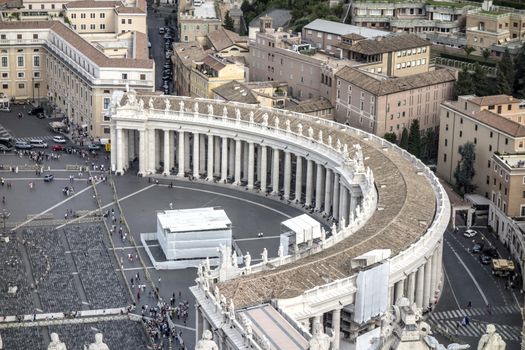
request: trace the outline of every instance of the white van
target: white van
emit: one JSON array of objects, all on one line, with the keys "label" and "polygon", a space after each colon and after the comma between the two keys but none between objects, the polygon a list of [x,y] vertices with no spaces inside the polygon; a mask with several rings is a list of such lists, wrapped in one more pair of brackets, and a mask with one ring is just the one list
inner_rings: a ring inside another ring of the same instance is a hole
[{"label": "white van", "polygon": [[201,0],[193,0],[193,6],[201,6],[203,3]]},{"label": "white van", "polygon": [[32,147],[39,148],[46,148],[48,147],[47,143],[43,142],[43,140],[37,139],[33,139],[29,142]]}]

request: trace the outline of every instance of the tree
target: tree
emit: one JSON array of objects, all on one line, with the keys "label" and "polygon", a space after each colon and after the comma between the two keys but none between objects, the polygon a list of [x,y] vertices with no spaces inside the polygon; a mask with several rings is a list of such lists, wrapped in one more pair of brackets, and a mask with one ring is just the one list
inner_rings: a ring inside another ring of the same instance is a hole
[{"label": "tree", "polygon": [[462,159],[458,163],[456,168],[454,172],[454,177],[456,182],[456,186],[461,193],[471,193],[476,187],[472,184],[472,180],[475,175],[474,163],[475,159],[475,145],[471,141],[459,146],[459,153]]},{"label": "tree", "polygon": [[514,92],[516,96],[521,98],[525,98],[525,94],[523,94],[525,87],[525,43],[521,48],[515,58],[514,64],[515,68],[514,87]]},{"label": "tree", "polygon": [[505,49],[501,59],[497,66],[497,80],[498,90],[500,94],[506,94],[511,95],[514,82],[514,64],[508,49]]},{"label": "tree", "polygon": [[487,49],[485,49],[482,51],[482,55],[486,62],[487,60],[488,62],[488,58],[489,58],[491,53],[489,49],[485,48]]},{"label": "tree", "polygon": [[425,134],[422,139],[421,144],[422,144],[421,159],[427,161],[433,160],[437,158],[437,153],[438,147],[436,134],[433,128],[428,128]]},{"label": "tree", "polygon": [[405,128],[403,128],[399,145],[401,148],[406,149],[408,148],[408,138],[409,140],[408,130]]},{"label": "tree", "polygon": [[228,10],[225,15],[223,27],[228,30],[233,31],[234,31],[234,22],[230,15],[230,13]]},{"label": "tree", "polygon": [[489,87],[489,85],[485,70],[483,68],[480,64],[476,63],[474,66],[474,75],[473,82],[476,96],[486,96],[491,95],[491,90]]},{"label": "tree", "polygon": [[511,83],[507,80],[507,78],[505,74],[506,73],[499,69],[497,71],[497,89],[499,94],[503,94],[512,95],[512,87]]},{"label": "tree", "polygon": [[385,133],[384,138],[384,139],[390,142],[395,144],[397,141],[397,134],[393,132],[392,132]]},{"label": "tree", "polygon": [[467,57],[468,57],[475,51],[477,50],[473,47],[469,46],[465,46],[464,48],[463,46],[463,49]]},{"label": "tree", "polygon": [[408,137],[408,144],[407,148],[408,152],[419,158],[421,153],[421,142],[420,127],[419,120],[417,119],[413,119],[411,125],[410,124],[410,129]]},{"label": "tree", "polygon": [[465,66],[461,72],[459,72],[457,81],[455,83],[454,88],[455,96],[467,95],[474,94],[475,92],[475,87],[473,81],[472,76]]}]

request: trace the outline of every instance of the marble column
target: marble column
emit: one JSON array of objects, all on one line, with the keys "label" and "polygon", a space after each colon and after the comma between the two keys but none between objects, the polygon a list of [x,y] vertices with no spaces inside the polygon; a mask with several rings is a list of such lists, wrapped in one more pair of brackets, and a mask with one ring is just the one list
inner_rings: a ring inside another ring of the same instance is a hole
[{"label": "marble column", "polygon": [[261,147],[263,146],[258,145],[257,148],[257,180],[260,181],[261,181],[261,165],[262,157],[261,159],[262,154]]},{"label": "marble column", "polygon": [[294,197],[296,202],[299,203],[301,202],[302,192],[302,160],[303,158],[297,154],[296,159],[296,166],[295,187],[295,197]]},{"label": "marble column", "polygon": [[139,133],[139,174],[143,177],[146,173],[147,166],[146,135],[146,131],[144,130],[140,130]]},{"label": "marble column", "polygon": [[235,140],[235,175],[234,177],[235,185],[240,185],[241,183],[241,147],[242,145],[241,140]]},{"label": "marble column", "polygon": [[206,162],[206,139],[205,141],[206,135],[204,134],[199,134],[199,174],[205,172]]},{"label": "marble column", "polygon": [[185,151],[183,159],[184,161],[184,167],[183,167],[186,171],[191,172],[192,169],[190,165],[191,158],[190,154],[191,148],[190,137],[190,133],[185,131],[184,136],[184,149]]},{"label": "marble column", "polygon": [[116,132],[117,136],[117,142],[119,146],[117,149],[117,157],[116,172],[121,175],[123,174],[124,170],[124,154],[125,148],[124,131],[122,128],[118,128]]},{"label": "marble column", "polygon": [[401,280],[395,283],[395,298],[393,301],[394,305],[396,301],[404,296],[404,285],[405,279],[401,279]]},{"label": "marble column", "polygon": [[284,198],[288,200],[289,198],[290,200],[291,174],[291,154],[289,151],[285,151],[284,164]]},{"label": "marble column", "polygon": [[170,175],[171,164],[170,159],[170,131],[168,130],[164,130],[164,140],[163,138],[164,144],[164,161],[163,174],[166,175]]},{"label": "marble column", "polygon": [[275,148],[274,148],[272,153],[273,153],[272,175],[272,194],[276,195],[279,194],[279,170],[280,150]]},{"label": "marble column", "polygon": [[235,140],[231,139],[229,139],[229,146],[228,165],[228,176],[230,176],[234,179],[235,169]]},{"label": "marble column", "polygon": [[207,173],[207,180],[209,181],[213,181],[214,169],[214,163],[215,159],[214,154],[214,144],[215,146],[214,140],[214,136],[212,135],[208,135],[208,144]]},{"label": "marble column", "polygon": [[324,204],[324,212],[327,217],[328,215],[329,217],[331,208],[332,202],[331,194],[332,180],[332,173],[331,169],[326,168],[325,177],[325,188],[324,193],[325,191]]},{"label": "marble column", "polygon": [[430,257],[426,262],[424,272],[425,276],[424,283],[423,307],[424,308],[428,307],[430,303],[431,299],[431,288],[432,266],[432,260]]},{"label": "marble column", "polygon": [[[117,131],[116,127],[111,127],[110,132],[111,151],[110,154],[111,158],[110,163],[111,161],[110,167],[111,165],[111,171],[115,172],[117,168],[117,156],[118,148],[123,147],[119,144],[119,140],[117,138]],[[140,162],[139,165],[140,167]]]},{"label": "marble column", "polygon": [[322,164],[318,163],[317,165],[316,176],[315,200],[315,210],[319,212],[322,210],[323,198],[323,188],[324,168]]},{"label": "marble column", "polygon": [[430,301],[432,304],[435,300],[435,292],[437,288],[438,282],[437,278],[438,270],[438,265],[437,261],[438,256],[437,251],[436,249],[433,254],[431,259],[432,261],[432,267],[431,284]]},{"label": "marble column", "polygon": [[260,190],[263,194],[264,193],[266,192],[267,182],[267,147],[265,146],[261,146],[261,166],[260,164],[261,170],[260,186]]},{"label": "marble column", "polygon": [[163,135],[162,131],[157,129],[154,131],[155,136],[154,141],[155,139],[155,156],[154,169],[153,173],[156,173],[156,169],[160,168],[160,163],[162,160],[163,154],[161,144],[161,139]]},{"label": "marble column", "polygon": [[311,160],[307,160],[307,166],[306,187],[306,198],[305,203],[308,208],[312,205],[313,185],[313,161]]},{"label": "marble column", "polygon": [[422,308],[423,306],[424,292],[424,266],[420,266],[417,271],[416,276],[416,290],[415,301],[418,308]]},{"label": "marble column", "polygon": [[338,220],[340,216],[339,214],[340,202],[340,186],[339,177],[340,175],[338,173],[334,172],[333,187],[333,204],[332,215],[335,220]]},{"label": "marble column", "polygon": [[215,137],[214,138],[214,176],[216,177],[220,177],[221,175],[221,151],[220,153],[221,147],[221,139],[219,136]]},{"label": "marble column", "polygon": [[339,350],[340,348],[340,329],[341,311],[340,309],[336,309],[332,311],[332,327],[334,334],[334,341],[333,341],[331,349],[334,350]]},{"label": "marble column", "polygon": [[340,185],[340,196],[341,200],[340,207],[340,212],[339,217],[340,215],[340,221],[343,217],[347,226],[348,226],[349,222],[349,217],[348,206],[349,202],[348,198],[349,192],[347,188],[343,185]]},{"label": "marble column", "polygon": [[124,164],[124,171],[126,171],[129,167],[130,162],[134,159],[135,151],[135,145],[134,130],[129,130],[129,129],[125,131],[127,143],[128,147],[127,152],[125,155],[126,158]]},{"label": "marble column", "polygon": [[255,158],[254,152],[255,154],[255,147],[253,142],[249,142],[248,145],[248,166],[247,173],[248,171],[247,183],[248,181],[247,187],[249,190],[253,190],[254,186],[254,179],[255,161],[254,156]]},{"label": "marble column", "polygon": [[243,181],[247,181],[248,174],[249,160],[249,146],[247,142],[242,142],[243,146],[241,147],[242,149],[242,177]]},{"label": "marble column", "polygon": [[417,273],[413,272],[408,275],[408,276],[407,297],[411,303],[414,303],[415,301],[415,288],[416,278],[416,274]]},{"label": "marble column", "polygon": [[228,138],[226,137],[222,137],[221,156],[221,182],[225,183],[227,179],[228,173]]},{"label": "marble column", "polygon": [[199,179],[199,169],[200,163],[199,159],[200,153],[199,149],[200,143],[200,135],[197,133],[193,133],[193,176],[197,179]]},{"label": "marble column", "polygon": [[355,210],[357,206],[358,201],[358,197],[354,194],[350,192],[350,206],[348,215],[350,215],[351,212],[354,216],[355,218]]},{"label": "marble column", "polygon": [[183,131],[179,131],[178,134],[178,171],[177,176],[182,178],[184,177],[185,167],[185,153],[186,155],[185,146],[185,132]]},{"label": "marble column", "polygon": [[155,129],[151,128],[152,129],[148,129],[148,148],[147,146],[148,152],[148,173],[152,173],[154,174],[156,170],[155,171],[156,159],[155,161],[156,156],[156,152],[155,148],[156,144],[155,137],[156,136]]},{"label": "marble column", "polygon": [[170,166],[170,170],[177,164],[176,161],[175,142],[175,132],[173,131],[169,131],[169,152]]}]

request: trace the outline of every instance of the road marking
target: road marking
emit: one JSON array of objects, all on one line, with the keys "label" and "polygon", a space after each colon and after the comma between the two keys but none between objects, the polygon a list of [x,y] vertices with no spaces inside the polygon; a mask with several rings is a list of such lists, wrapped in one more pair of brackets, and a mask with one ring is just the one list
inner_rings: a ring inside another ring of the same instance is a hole
[{"label": "road marking", "polygon": [[458,300],[451,283],[444,267],[443,266],[443,270],[445,278],[449,286],[455,301],[459,309],[461,309],[461,305],[460,305]]},{"label": "road marking", "polygon": [[[7,178],[4,180],[13,181],[40,181],[38,180],[45,182],[43,178],[44,177],[34,177],[32,178]],[[72,179],[66,178],[54,178],[53,181],[69,181]],[[87,179],[80,179],[76,178],[73,180],[78,181],[87,181]],[[46,172],[48,171],[43,171]]]},{"label": "road marking", "polygon": [[448,241],[447,242],[451,250],[472,280],[478,290],[478,291],[482,297],[485,303],[485,304],[489,304],[487,298],[481,288],[479,284],[466,265],[459,255],[456,252]]},{"label": "road marking", "polygon": [[248,241],[256,240],[269,239],[273,239],[280,238],[280,236],[262,236],[264,237],[260,237],[246,238],[234,239],[235,242]]},{"label": "road marking", "polygon": [[[54,209],[71,200],[77,196],[90,189],[91,189],[91,186],[89,186],[67,198],[62,201],[61,201],[47,209],[32,217],[32,218],[25,221],[10,230],[13,232],[17,230],[27,224],[31,222],[50,211]],[[101,182],[100,181],[95,184],[96,187],[96,185]]]},{"label": "road marking", "polygon": [[149,269],[153,269],[156,267],[152,266],[148,266],[146,267],[138,267],[130,268],[116,269],[116,271],[128,271],[139,270],[143,270],[144,268]]},{"label": "road marking", "polygon": [[[142,245],[137,245],[136,247],[134,246],[126,246],[111,248],[107,248],[110,250],[123,250],[132,249],[139,248],[137,249],[142,249],[145,247]],[[157,244],[151,244],[153,245],[148,245],[148,247],[158,247],[161,245]]]}]

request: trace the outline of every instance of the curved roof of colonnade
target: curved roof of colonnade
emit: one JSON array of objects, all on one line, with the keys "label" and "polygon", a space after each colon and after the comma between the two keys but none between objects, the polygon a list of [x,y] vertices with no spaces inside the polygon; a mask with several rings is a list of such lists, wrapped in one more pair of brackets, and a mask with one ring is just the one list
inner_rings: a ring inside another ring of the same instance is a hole
[{"label": "curved roof of colonnade", "polygon": [[[207,114],[207,104],[212,103],[216,114],[221,116],[223,107],[227,105],[229,118],[235,119],[235,109],[240,108],[242,120],[249,120],[249,111],[254,111],[254,122],[262,123],[264,112],[269,114],[268,125],[272,125],[276,115],[282,124],[288,118],[291,123],[291,129],[296,130],[300,122],[306,131],[311,126],[318,136],[318,130],[322,128],[324,141],[331,135],[334,142],[338,139],[350,146],[358,143],[362,146],[365,166],[371,167],[378,194],[378,208],[362,228],[343,241],[320,252],[291,263],[266,271],[240,277],[220,284],[218,289],[228,298],[233,298],[236,307],[252,306],[276,298],[288,298],[295,297],[312,288],[352,275],[350,264],[351,259],[374,249],[391,248],[394,255],[404,250],[417,241],[432,223],[436,209],[436,195],[427,177],[418,174],[419,169],[401,154],[374,142],[373,138],[363,139],[351,134],[340,124],[317,123],[314,117],[273,109],[208,100],[198,99],[200,113]],[[141,94],[138,98],[144,98],[147,106],[149,98],[153,98],[153,108],[164,110],[166,97],[152,94]],[[179,101],[184,99],[187,109],[193,110],[193,100],[186,97],[169,96],[171,107],[176,112],[179,108]],[[120,102],[126,103],[127,95]]]}]

